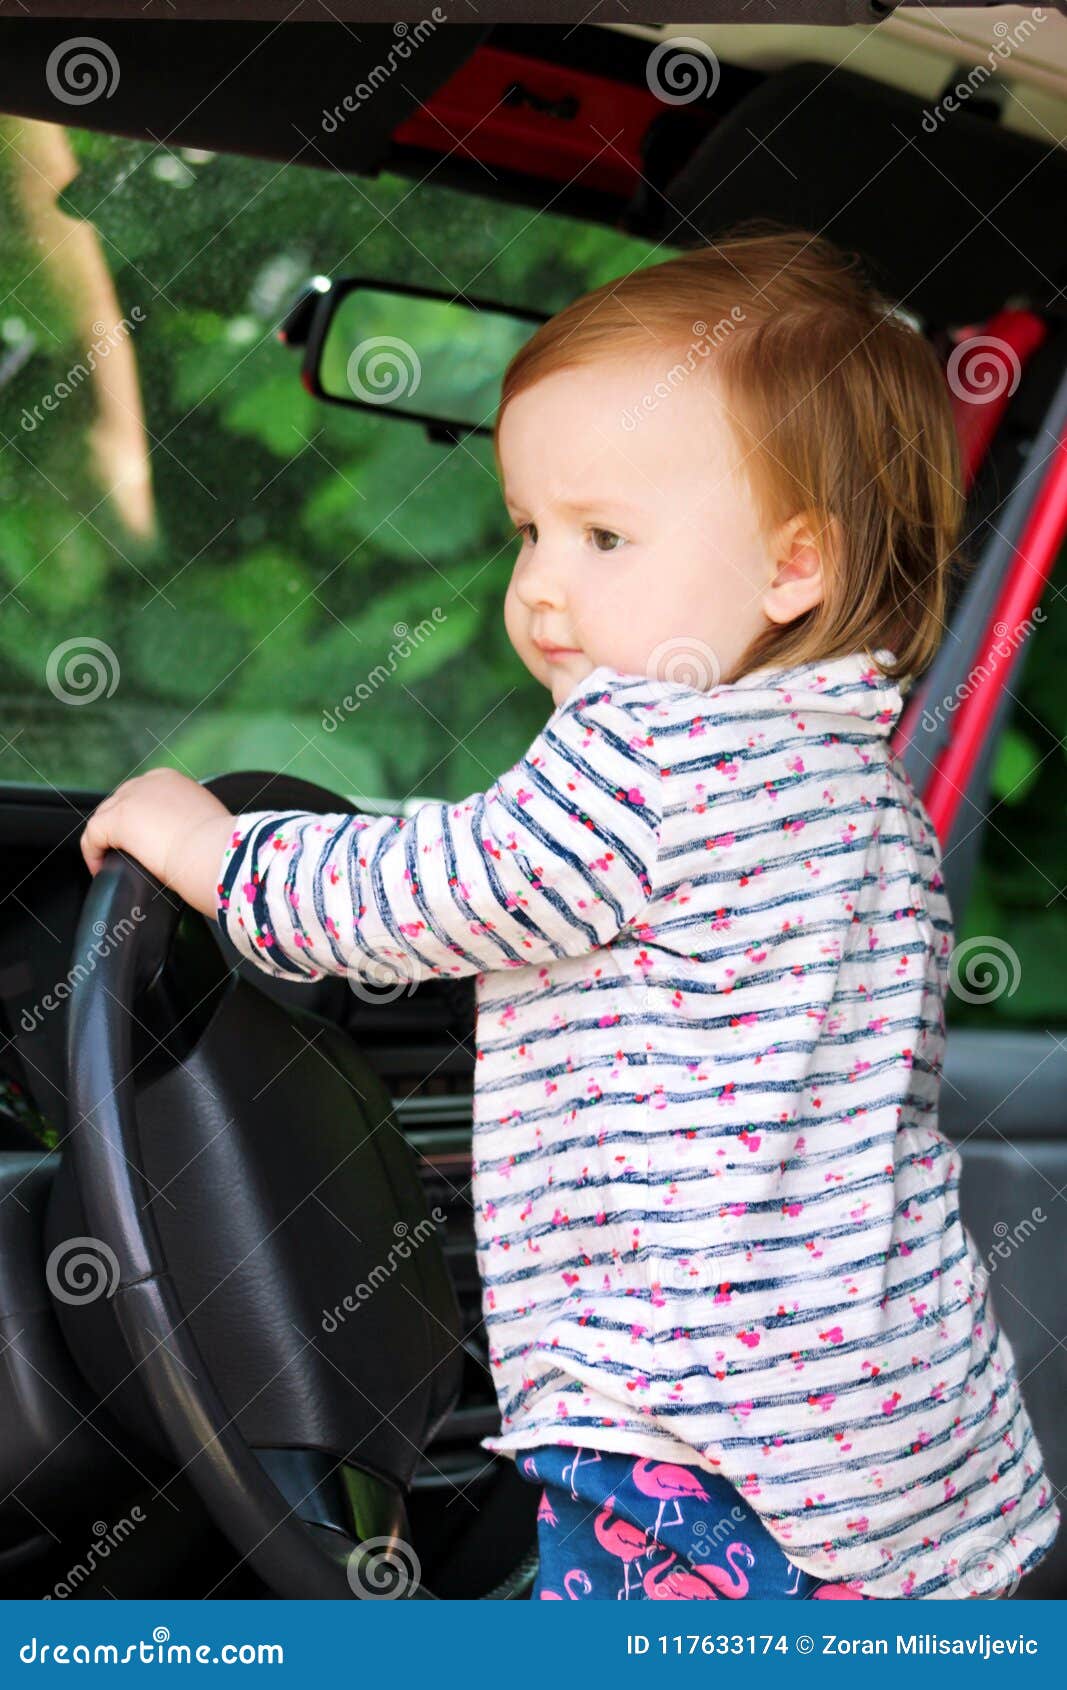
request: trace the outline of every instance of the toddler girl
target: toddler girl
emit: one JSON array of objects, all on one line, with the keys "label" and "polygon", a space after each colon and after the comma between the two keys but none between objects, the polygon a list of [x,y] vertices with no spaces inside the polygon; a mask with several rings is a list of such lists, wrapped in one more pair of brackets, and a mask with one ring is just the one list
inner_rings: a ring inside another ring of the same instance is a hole
[{"label": "toddler girl", "polygon": [[82,840],[91,871],[119,844],[209,916],[267,973],[294,980],[348,973],[409,978],[478,976],[473,1204],[501,1434],[482,1441],[540,1487],[538,1597],[957,1596],[1008,1589],[1049,1547],[1059,1519],[981,1262],[959,1219],[959,1155],[936,1128],[952,926],[931,822],[889,745],[906,686],[937,649],[961,510],[955,438],[943,377],[933,350],[824,240],[788,231],[741,235],[619,279],[575,302],[536,333],[506,371],[496,433],[498,468],[520,542],[504,609],[509,638],[556,707],[524,758],[480,794],[403,818],[255,812],[234,817],[195,783],[167,769],[124,784],[92,816]]}]

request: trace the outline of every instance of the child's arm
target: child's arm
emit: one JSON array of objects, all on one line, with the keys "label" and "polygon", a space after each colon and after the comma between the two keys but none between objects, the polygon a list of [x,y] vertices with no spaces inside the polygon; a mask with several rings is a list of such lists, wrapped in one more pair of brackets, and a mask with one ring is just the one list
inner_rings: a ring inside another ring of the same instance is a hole
[{"label": "child's arm", "polygon": [[660,774],[634,719],[611,697],[613,675],[557,710],[524,758],[487,791],[458,804],[423,804],[412,818],[253,812],[234,818],[220,873],[217,918],[237,948],[269,973],[286,978],[317,978],[321,974],[365,973],[375,979],[391,969],[402,980],[464,975],[580,955],[606,943],[643,908],[650,894],[661,820]]}]

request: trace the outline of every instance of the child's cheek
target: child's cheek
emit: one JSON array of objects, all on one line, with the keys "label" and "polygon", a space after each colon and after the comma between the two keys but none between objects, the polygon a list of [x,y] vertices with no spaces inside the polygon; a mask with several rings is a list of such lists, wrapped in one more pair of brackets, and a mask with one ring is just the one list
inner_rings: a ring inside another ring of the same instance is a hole
[{"label": "child's cheek", "polygon": [[529,637],[528,614],[511,585],[505,597],[504,610],[505,627],[510,643],[523,664],[535,678],[545,684],[546,679],[539,656]]}]

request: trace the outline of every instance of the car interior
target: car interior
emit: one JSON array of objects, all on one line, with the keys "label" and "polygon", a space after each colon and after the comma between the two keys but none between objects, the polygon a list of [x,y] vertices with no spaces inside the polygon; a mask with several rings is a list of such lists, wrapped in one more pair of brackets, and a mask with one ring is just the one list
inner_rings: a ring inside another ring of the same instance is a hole
[{"label": "car interior", "polygon": [[[394,76],[380,71],[412,25],[358,19],[358,8],[178,7],[174,16],[85,1],[0,19],[0,111],[6,149],[42,219],[57,196],[44,141],[68,134],[91,191],[78,214],[99,227],[116,273],[122,198],[195,172],[216,158],[234,169],[232,198],[186,195],[185,260],[166,286],[214,358],[208,312],[236,278],[206,264],[268,201],[297,220],[316,194],[396,186],[390,225],[406,203],[447,207],[440,248],[458,255],[448,275],[333,235],[333,212],[275,278],[259,324],[281,403],[307,406],[310,465],[321,418],[391,444],[401,477],[422,475],[415,446],[486,486],[470,455],[486,449],[496,382],[513,349],[560,304],[545,258],[524,287],[466,260],[480,242],[506,244],[518,278],[527,226],[555,230],[561,251],[609,236],[642,261],[698,246],[753,218],[819,230],[854,252],[942,358],[957,420],[968,499],[966,545],[941,649],[908,698],[892,746],[934,819],[958,929],[981,881],[983,854],[1008,838],[994,795],[998,749],[1017,716],[1030,638],[1003,639],[1022,626],[1051,641],[1067,583],[1067,16],[1050,5],[1038,32],[1024,7],[777,6],[773,25],[728,18],[720,22],[482,22],[468,6],[423,33]],[[123,852],[91,881],[77,846],[84,819],[137,758],[108,718],[68,709],[70,752],[48,763],[33,736],[33,683],[10,672],[0,787],[0,1026],[9,1105],[0,1112],[0,1585],[3,1596],[359,1597],[359,1546],[393,1540],[414,1551],[419,1573],[406,1594],[439,1599],[528,1597],[535,1572],[535,1490],[478,1443],[500,1427],[484,1339],[470,1196],[474,989],[463,981],[357,994],[340,978],[299,985],[266,977]],[[1067,1033],[1042,1011],[1013,1021],[983,1008],[976,989],[948,1038],[941,1126],[962,1148],[964,1217],[984,1260],[1053,1483],[1067,1486],[1067,1307],[1057,1269],[1067,1178]],[[229,741],[224,724],[201,742],[196,774],[232,809],[347,810],[366,789],[353,763],[272,755],[270,734]],[[0,340],[7,501],[17,499],[39,431],[19,424],[45,383],[33,372],[47,334],[23,285],[0,314],[29,326]],[[448,319],[427,331],[426,386],[405,410],[348,390],[338,372],[367,322],[419,344],[420,308]],[[174,465],[169,418],[148,408],[149,453],[177,506],[213,499],[210,529],[260,517],[241,493],[193,488]],[[103,40],[121,71],[107,97],[82,103],[56,81],[57,54],[74,35]],[[1067,1544],[1060,1543],[1015,1594],[1046,1599],[1067,1595]],[[1044,866],[1050,912],[1062,885],[1055,824],[1017,845]],[[995,393],[954,380],[968,354],[991,356]],[[239,408],[245,347],[236,340],[217,380]],[[181,553],[181,589],[194,602],[211,557]],[[482,657],[457,609],[453,663],[476,670]],[[418,795],[439,790],[414,740],[408,749]],[[280,511],[297,473],[280,467],[262,511]],[[150,270],[153,248],[127,243],[122,264]],[[179,403],[217,403],[209,372]],[[16,599],[40,554],[3,576]],[[235,410],[250,455],[263,422]],[[658,86],[648,69],[655,54],[681,78]],[[678,91],[714,69],[710,98]],[[164,337],[180,316],[152,297]],[[410,593],[442,591],[429,565]],[[190,647],[144,663],[193,663]],[[107,1295],[83,1294],[103,1264]]]}]

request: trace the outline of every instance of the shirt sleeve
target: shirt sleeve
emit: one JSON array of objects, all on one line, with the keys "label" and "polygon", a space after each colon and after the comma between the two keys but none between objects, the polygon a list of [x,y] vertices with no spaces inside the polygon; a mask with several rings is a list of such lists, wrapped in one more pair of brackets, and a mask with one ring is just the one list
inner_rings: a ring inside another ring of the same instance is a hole
[{"label": "shirt sleeve", "polygon": [[640,725],[616,696],[621,678],[598,679],[559,706],[524,757],[488,789],[457,804],[427,803],[409,817],[257,811],[238,815],[223,860],[217,895],[217,921],[239,952],[276,977],[313,980],[325,974],[352,974],[383,984],[514,968],[587,953],[611,941],[650,899],[662,817],[661,778]]}]

